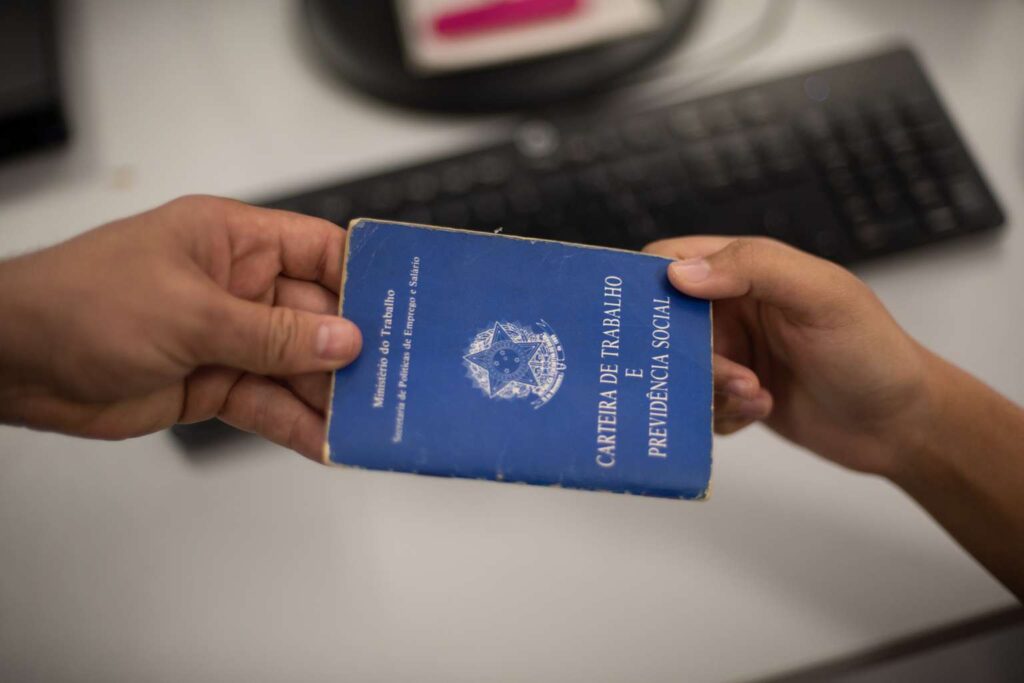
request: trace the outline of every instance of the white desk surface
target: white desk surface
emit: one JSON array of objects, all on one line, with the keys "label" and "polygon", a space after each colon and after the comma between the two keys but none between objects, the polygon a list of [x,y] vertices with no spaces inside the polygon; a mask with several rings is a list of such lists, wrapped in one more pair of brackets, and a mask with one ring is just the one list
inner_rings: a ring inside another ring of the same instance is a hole
[{"label": "white desk surface", "polygon": [[[254,439],[242,439],[206,459],[186,458],[167,434],[107,444],[3,427],[0,431],[0,680],[699,681],[744,680],[807,665],[1010,604],[1013,599],[906,497],[883,481],[841,471],[759,429],[716,443],[715,496],[704,504],[326,469]],[[84,2],[66,3],[66,73],[76,140],[69,151],[0,166],[0,254],[41,246],[189,191],[255,197],[436,153],[483,138],[494,122],[429,118],[388,109],[333,84],[306,61],[299,49],[292,2]],[[1022,296],[1024,289],[1024,40],[1024,3],[1013,1],[802,0],[780,39],[731,76],[740,81],[850,53],[893,37],[915,44],[1011,218],[1002,235],[881,261],[859,269],[912,334],[1023,403]],[[689,51],[695,53],[736,31],[762,4],[734,0],[713,6]]]}]

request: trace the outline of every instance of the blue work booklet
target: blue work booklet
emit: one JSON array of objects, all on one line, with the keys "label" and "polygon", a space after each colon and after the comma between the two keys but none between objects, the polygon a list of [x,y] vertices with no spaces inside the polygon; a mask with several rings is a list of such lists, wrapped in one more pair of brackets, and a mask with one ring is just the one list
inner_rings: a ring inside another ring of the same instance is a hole
[{"label": "blue work booklet", "polygon": [[680,498],[706,498],[709,489],[712,437],[711,311],[709,303],[679,294],[666,279],[667,259],[625,251],[449,229],[362,219],[350,224],[341,295],[341,313],[359,326],[364,340],[362,355],[333,378],[324,462],[354,467]]}]

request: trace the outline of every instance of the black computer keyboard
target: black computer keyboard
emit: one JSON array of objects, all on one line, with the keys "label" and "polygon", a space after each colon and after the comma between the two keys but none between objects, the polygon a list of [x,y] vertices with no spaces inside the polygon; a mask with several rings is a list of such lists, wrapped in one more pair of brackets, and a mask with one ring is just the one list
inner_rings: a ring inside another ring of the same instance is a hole
[{"label": "black computer keyboard", "polygon": [[503,143],[370,177],[328,186],[265,204],[319,216],[343,225],[355,217],[373,217],[554,239],[634,249],[659,238],[696,233],[765,234],[842,263],[992,228],[1004,222],[1003,214],[914,55],[907,49],[896,50],[650,111],[570,121],[527,121]]}]

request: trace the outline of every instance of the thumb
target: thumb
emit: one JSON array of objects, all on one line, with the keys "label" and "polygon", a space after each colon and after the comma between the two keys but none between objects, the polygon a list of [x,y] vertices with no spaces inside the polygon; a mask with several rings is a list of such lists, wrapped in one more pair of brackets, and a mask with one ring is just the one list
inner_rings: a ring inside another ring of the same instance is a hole
[{"label": "thumb", "polygon": [[361,335],[354,322],[332,315],[322,315],[286,307],[265,305],[225,295],[220,309],[221,321],[216,331],[207,335],[205,342],[205,363],[229,366],[262,375],[292,375],[333,370],[351,363],[361,351]]},{"label": "thumb", "polygon": [[739,238],[727,242],[724,247],[712,253],[673,262],[668,269],[669,279],[677,289],[694,297],[715,300],[748,296],[756,300],[784,310],[805,323],[823,322],[839,314],[847,313],[865,285],[843,268],[774,240],[762,238]]}]

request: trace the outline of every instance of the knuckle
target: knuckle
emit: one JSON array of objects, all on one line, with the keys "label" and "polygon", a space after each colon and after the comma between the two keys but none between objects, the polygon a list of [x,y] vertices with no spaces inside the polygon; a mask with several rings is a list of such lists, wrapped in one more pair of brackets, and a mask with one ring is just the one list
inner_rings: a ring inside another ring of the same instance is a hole
[{"label": "knuckle", "polygon": [[197,194],[188,194],[172,200],[169,205],[184,215],[196,217],[208,224],[217,224],[223,221],[235,201],[211,195]]},{"label": "knuckle", "polygon": [[851,306],[859,304],[877,301],[877,297],[867,284],[845,269],[835,264],[831,264],[834,274],[834,280],[839,300]]},{"label": "knuckle", "polygon": [[271,410],[272,401],[255,401],[252,407],[251,420],[251,431],[261,435],[269,435],[272,429]]},{"label": "knuckle", "polygon": [[291,450],[300,452],[303,440],[303,416],[301,412],[296,411],[290,417],[288,423],[287,432],[284,439],[284,445]]},{"label": "knuckle", "polygon": [[754,236],[744,236],[736,239],[731,245],[736,252],[740,254],[745,258],[763,257],[769,254],[776,254],[791,247],[776,239],[770,237]]},{"label": "knuckle", "polygon": [[227,314],[218,297],[210,296],[201,296],[194,299],[186,325],[187,329],[185,338],[190,351],[199,362],[210,362],[217,360],[218,348],[215,335],[209,333],[210,330],[217,330],[222,328]]},{"label": "knuckle", "polygon": [[273,307],[266,319],[267,328],[265,332],[262,362],[265,368],[273,368],[280,367],[287,359],[291,350],[294,346],[299,332],[299,327],[297,315],[292,309],[281,307]]},{"label": "knuckle", "polygon": [[758,241],[762,238],[748,237],[740,237],[729,244],[726,251],[731,260],[742,266],[746,266],[756,259],[758,254],[765,246]]},{"label": "knuckle", "polygon": [[169,202],[170,205],[183,210],[195,211],[208,209],[216,204],[216,198],[208,195],[196,194],[188,194],[177,198]]}]

